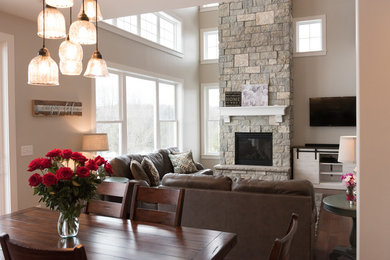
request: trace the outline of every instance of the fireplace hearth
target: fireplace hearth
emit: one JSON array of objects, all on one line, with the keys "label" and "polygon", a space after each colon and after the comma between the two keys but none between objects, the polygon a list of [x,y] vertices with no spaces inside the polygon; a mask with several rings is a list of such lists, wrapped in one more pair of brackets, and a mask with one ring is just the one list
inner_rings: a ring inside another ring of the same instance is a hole
[{"label": "fireplace hearth", "polygon": [[272,133],[247,133],[235,132],[235,165],[249,165],[272,166],[273,164],[273,148]]}]

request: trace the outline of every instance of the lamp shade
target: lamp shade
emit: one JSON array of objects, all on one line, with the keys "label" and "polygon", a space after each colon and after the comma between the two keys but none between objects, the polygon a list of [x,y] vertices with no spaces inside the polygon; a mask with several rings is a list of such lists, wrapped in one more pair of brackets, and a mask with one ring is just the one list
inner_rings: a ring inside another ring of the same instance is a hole
[{"label": "lamp shade", "polygon": [[64,41],[62,42],[59,48],[60,66],[61,73],[65,75],[80,75],[82,70],[82,66],[83,50],[80,44],[70,41],[68,36],[68,38]]},{"label": "lamp shade", "polygon": [[108,138],[106,133],[92,133],[88,134],[84,134],[83,136],[82,145],[82,151],[108,151],[109,149],[108,142]]},{"label": "lamp shade", "polygon": [[96,77],[105,77],[109,75],[106,63],[103,59],[102,56],[99,51],[95,50],[95,51],[92,56],[88,63],[87,68],[84,74],[85,77],[95,78]]},{"label": "lamp shade", "polygon": [[73,4],[73,0],[46,0],[46,3],[51,6],[59,8],[67,8],[72,7],[74,3]]},{"label": "lamp shade", "polygon": [[66,60],[62,61],[61,59],[60,64],[60,70],[63,75],[67,75],[72,76],[80,75],[82,71],[82,62],[80,61],[74,61]]},{"label": "lamp shade", "polygon": [[338,160],[339,162],[350,163],[356,163],[356,136],[341,136],[340,138],[340,142]]},{"label": "lamp shade", "polygon": [[74,42],[85,45],[95,44],[96,42],[96,30],[95,25],[90,22],[89,22],[88,18],[84,13],[79,19],[79,20],[72,23],[69,30],[69,36],[71,41]]},{"label": "lamp shade", "polygon": [[[47,39],[58,39],[65,38],[66,36],[65,18],[64,18],[63,14],[54,7],[50,6],[47,5],[45,9],[45,37]],[[38,26],[38,36],[43,37],[43,13],[44,11],[41,11],[38,16],[37,22]]]},{"label": "lamp shade", "polygon": [[32,85],[53,86],[59,85],[58,67],[55,61],[50,57],[50,52],[45,48],[41,48],[38,55],[31,60],[28,67],[28,84]]},{"label": "lamp shade", "polygon": [[[97,5],[97,13],[98,21],[104,20],[103,19],[103,17],[101,13],[99,4],[97,4],[96,0],[84,0],[84,11],[85,13],[88,17],[91,22],[96,22],[96,3]],[[78,15],[81,16],[83,8],[82,9],[82,4]]]}]

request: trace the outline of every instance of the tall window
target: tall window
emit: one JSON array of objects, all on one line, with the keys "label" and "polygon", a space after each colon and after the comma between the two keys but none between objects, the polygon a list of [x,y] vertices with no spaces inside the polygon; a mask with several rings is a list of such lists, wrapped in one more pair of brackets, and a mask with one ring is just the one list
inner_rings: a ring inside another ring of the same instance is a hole
[{"label": "tall window", "polygon": [[202,96],[203,104],[202,112],[203,122],[202,132],[203,142],[203,156],[218,156],[220,151],[219,142],[219,123],[220,119],[219,108],[219,87],[217,83],[215,84],[206,84],[202,86],[203,92]]},{"label": "tall window", "polygon": [[169,15],[163,12],[158,12],[154,13],[149,13],[105,20],[105,22],[114,26],[124,31],[141,36],[141,37],[166,47],[177,51],[181,51],[182,47],[181,46],[181,22]]},{"label": "tall window", "polygon": [[326,55],[326,21],[325,16],[317,16],[313,17],[294,19],[295,37],[295,51],[294,56],[320,55]]},{"label": "tall window", "polygon": [[107,133],[109,141],[109,151],[102,154],[110,159],[120,154],[133,153],[143,153],[150,152],[158,148],[173,146],[177,146],[178,135],[177,132],[178,123],[177,116],[176,93],[177,84],[160,79],[137,75],[127,72],[121,72],[110,70],[110,76],[106,78],[98,78],[96,81],[96,131]]},{"label": "tall window", "polygon": [[202,60],[201,58],[202,63],[218,62],[219,50],[218,30],[216,29],[205,29],[201,31],[202,51],[201,50]]}]

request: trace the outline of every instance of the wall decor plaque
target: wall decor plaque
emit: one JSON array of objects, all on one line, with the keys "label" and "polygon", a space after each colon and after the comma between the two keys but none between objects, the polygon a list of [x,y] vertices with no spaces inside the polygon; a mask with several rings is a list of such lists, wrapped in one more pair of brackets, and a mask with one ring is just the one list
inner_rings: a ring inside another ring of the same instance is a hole
[{"label": "wall decor plaque", "polygon": [[225,93],[225,105],[226,107],[230,107],[241,106],[241,92],[239,91],[230,91]]},{"label": "wall decor plaque", "polygon": [[243,85],[242,90],[242,106],[268,106],[268,85],[266,84],[258,84],[256,85]]},{"label": "wall decor plaque", "polygon": [[33,116],[64,116],[68,115],[73,116],[82,116],[82,103],[80,102],[66,101],[52,101],[36,100],[32,100],[32,112]]}]

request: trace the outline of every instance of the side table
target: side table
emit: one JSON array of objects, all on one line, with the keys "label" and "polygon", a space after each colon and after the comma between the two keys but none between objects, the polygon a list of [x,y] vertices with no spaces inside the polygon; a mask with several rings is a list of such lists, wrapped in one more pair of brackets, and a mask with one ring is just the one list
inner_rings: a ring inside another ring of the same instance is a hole
[{"label": "side table", "polygon": [[344,256],[350,259],[355,260],[356,258],[356,205],[351,206],[347,200],[345,194],[334,195],[328,196],[323,199],[324,208],[328,211],[335,214],[352,218],[353,222],[352,229],[350,235],[350,247],[335,247],[329,256],[331,260],[336,260],[340,256]]}]

